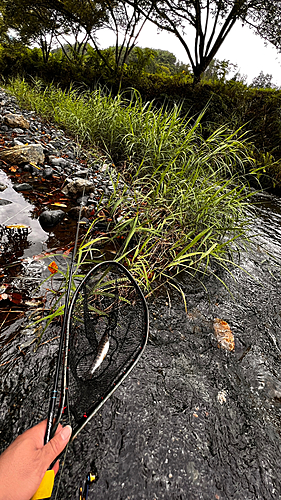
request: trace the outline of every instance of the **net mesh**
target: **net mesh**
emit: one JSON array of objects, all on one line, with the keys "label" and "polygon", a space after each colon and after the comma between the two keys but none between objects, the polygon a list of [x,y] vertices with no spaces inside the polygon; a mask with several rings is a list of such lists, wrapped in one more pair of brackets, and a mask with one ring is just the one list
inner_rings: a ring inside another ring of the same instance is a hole
[{"label": "net mesh", "polygon": [[70,419],[80,426],[90,416],[105,398],[111,393],[134,364],[145,346],[147,334],[147,318],[145,302],[140,290],[130,275],[125,274],[121,266],[113,263],[109,265],[104,265],[90,273],[78,289],[71,308],[68,329],[69,346],[68,363],[68,407]]}]

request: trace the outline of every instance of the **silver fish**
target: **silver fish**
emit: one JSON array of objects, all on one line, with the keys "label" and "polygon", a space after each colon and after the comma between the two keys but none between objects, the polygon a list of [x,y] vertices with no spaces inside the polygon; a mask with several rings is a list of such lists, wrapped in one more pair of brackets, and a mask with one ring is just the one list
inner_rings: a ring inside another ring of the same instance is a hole
[{"label": "silver fish", "polygon": [[89,371],[89,377],[91,378],[93,374],[98,368],[101,364],[105,358],[108,352],[109,348],[109,337],[107,332],[105,332],[100,341],[98,347],[97,354],[91,367]]}]

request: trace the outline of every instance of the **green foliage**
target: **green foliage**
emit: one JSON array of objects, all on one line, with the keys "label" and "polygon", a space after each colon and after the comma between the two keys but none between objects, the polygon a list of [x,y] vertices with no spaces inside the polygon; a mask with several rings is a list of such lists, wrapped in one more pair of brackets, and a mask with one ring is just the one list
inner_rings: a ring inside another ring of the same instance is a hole
[{"label": "green foliage", "polygon": [[[48,62],[44,62],[42,52],[39,48],[30,49],[16,41],[0,46],[0,72],[5,83],[10,77],[20,75],[29,80],[38,76],[46,82],[58,83],[64,89],[70,88],[73,82],[80,87],[94,89],[99,85],[108,87],[115,96],[120,88],[120,79],[122,79],[122,87],[129,97],[132,88],[137,89],[145,102],[153,100],[160,109],[164,105],[168,111],[176,104],[181,107],[181,116],[197,116],[206,108],[202,121],[203,135],[208,134],[228,122],[232,129],[237,129],[246,124],[249,131],[249,139],[252,143],[252,155],[260,169],[266,168],[265,174],[259,177],[264,187],[280,186],[279,164],[281,164],[281,124],[280,120],[281,98],[281,90],[268,88],[264,89],[249,87],[239,80],[237,75],[231,80],[224,82],[225,72],[229,67],[228,63],[220,69],[220,65],[214,68],[215,80],[194,87],[192,83],[193,77],[189,72],[170,73],[177,70],[177,64],[168,72],[147,73],[147,69],[152,63],[158,72],[161,69],[157,61],[164,62],[164,57],[168,58],[172,64],[175,60],[168,51],[134,48],[123,70],[117,69],[113,75],[109,68],[115,65],[115,49],[111,47],[101,51],[102,56],[88,44],[85,51],[67,57],[61,49],[50,54]],[[272,159],[269,163],[268,158]]]},{"label": "green foliage", "polygon": [[190,67],[176,60],[176,56],[172,53],[166,50],[158,49],[154,49],[135,47],[128,58],[127,63],[129,68],[136,67],[138,70],[138,72],[145,72],[149,74],[158,74],[175,75],[181,73],[190,74]]},{"label": "green foliage", "polygon": [[273,83],[272,81],[273,77],[271,74],[264,74],[262,70],[259,75],[253,79],[253,80],[250,86],[254,88],[260,89],[271,88],[277,88]]},{"label": "green foliage", "polygon": [[[229,253],[235,250],[235,240],[246,235],[247,219],[244,210],[247,206],[248,191],[242,181],[247,170],[254,170],[255,165],[249,155],[244,135],[240,131],[230,134],[225,127],[221,127],[204,139],[199,118],[195,120],[180,118],[180,109],[176,107],[168,113],[163,107],[157,111],[151,103],[143,104],[138,94],[134,93],[129,101],[119,94],[115,97],[104,94],[100,91],[78,93],[75,89],[67,92],[53,86],[45,86],[38,82],[32,88],[25,81],[15,80],[9,88],[21,102],[47,118],[51,119],[92,146],[102,147],[115,162],[117,169],[127,183],[122,193],[117,188],[120,176],[113,178],[115,189],[108,202],[107,209],[115,223],[108,227],[107,236],[103,235],[117,250],[117,260],[125,261],[137,278],[149,289],[152,285],[169,281],[184,269],[188,272],[206,272],[211,258],[226,266]],[[92,243],[89,231],[88,238],[81,247],[87,252],[91,249]],[[96,249],[97,240],[92,242]]]},{"label": "green foliage", "polygon": [[237,65],[232,64],[229,60],[222,60],[222,61],[214,58],[210,63],[208,67],[204,72],[202,78],[202,82],[207,82],[211,83],[220,82],[226,83],[226,78],[232,70],[236,69]]}]

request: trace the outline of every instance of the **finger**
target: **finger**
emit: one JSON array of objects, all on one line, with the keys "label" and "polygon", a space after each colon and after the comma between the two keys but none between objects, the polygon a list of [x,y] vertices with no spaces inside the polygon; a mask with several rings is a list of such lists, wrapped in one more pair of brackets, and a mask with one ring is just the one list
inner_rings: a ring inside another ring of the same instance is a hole
[{"label": "finger", "polygon": [[58,426],[55,432],[55,435],[57,435],[62,429],[63,428],[61,424],[58,424]]},{"label": "finger", "polygon": [[42,451],[44,456],[44,461],[45,459],[47,468],[63,450],[67,444],[70,438],[72,430],[70,426],[68,425],[61,429],[44,447]]},{"label": "finger", "polygon": [[33,441],[37,449],[43,448],[44,444],[44,438],[46,430],[47,422],[47,420],[45,420],[24,432],[22,435],[23,438],[31,438]]},{"label": "finger", "polygon": [[54,471],[55,475],[56,475],[59,469],[59,461],[58,459],[52,468]]}]

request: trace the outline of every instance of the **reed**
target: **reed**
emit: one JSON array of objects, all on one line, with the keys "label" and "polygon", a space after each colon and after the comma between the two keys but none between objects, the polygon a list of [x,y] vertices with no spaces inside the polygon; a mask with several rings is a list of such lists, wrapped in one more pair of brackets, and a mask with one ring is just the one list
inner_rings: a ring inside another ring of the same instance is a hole
[{"label": "reed", "polygon": [[[108,155],[129,188],[119,191],[119,175],[114,181],[115,189],[105,208],[115,224],[109,224],[107,235],[103,237],[102,244],[111,244],[117,249],[116,260],[124,261],[136,278],[150,291],[163,283],[172,282],[174,277],[184,270],[191,273],[207,271],[211,260],[216,260],[221,266],[226,266],[235,251],[236,243],[246,242],[249,217],[249,193],[246,172],[255,175],[255,165],[249,153],[244,129],[230,133],[227,127],[221,127],[207,137],[203,137],[200,120],[201,116],[191,119],[181,117],[181,109],[175,106],[172,110],[156,109],[153,103],[142,103],[138,93],[132,90],[131,99],[125,99],[120,94],[114,97],[99,90],[92,92],[72,88],[67,92],[52,85],[45,86],[37,79],[32,86],[23,80],[16,79],[11,82],[8,89],[17,97],[21,105],[33,109],[42,116],[58,124],[88,147],[101,150]],[[92,244],[96,247],[97,241],[92,242],[90,229],[80,249],[79,262],[88,260]]]}]

